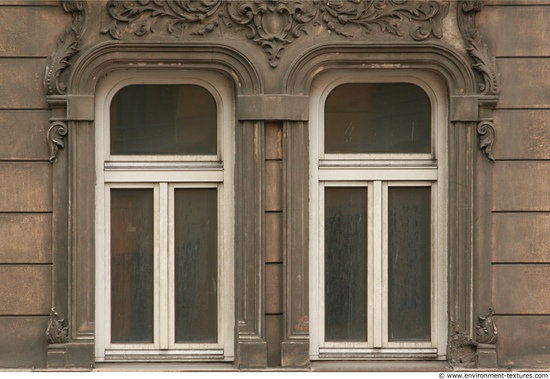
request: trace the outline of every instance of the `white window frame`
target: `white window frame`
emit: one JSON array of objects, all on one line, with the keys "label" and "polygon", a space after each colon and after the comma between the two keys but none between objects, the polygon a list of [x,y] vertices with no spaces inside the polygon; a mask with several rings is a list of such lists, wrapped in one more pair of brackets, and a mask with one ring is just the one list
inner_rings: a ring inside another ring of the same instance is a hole
[{"label": "white window frame", "polygon": [[[441,80],[434,74],[405,69],[373,70],[367,71],[336,70],[319,76],[313,83],[310,94],[310,181],[309,230],[310,252],[309,257],[310,279],[310,356],[311,360],[338,359],[445,359],[447,344],[448,317],[447,302],[447,175],[448,170],[447,145],[447,91]],[[324,154],[324,112],[326,99],[333,89],[345,83],[409,83],[417,85],[426,92],[431,104],[432,145],[431,154]],[[388,342],[387,307],[387,246],[387,191],[389,186],[430,186],[432,195],[431,318],[431,342]],[[326,342],[324,322],[324,187],[350,186],[368,187],[368,269],[367,342]]]},{"label": "white window frame", "polygon": [[[96,93],[95,122],[96,159],[96,208],[95,212],[96,258],[95,356],[97,362],[112,361],[234,361],[234,173],[235,109],[234,93],[228,80],[221,74],[200,70],[144,72],[137,70],[114,72],[99,82]],[[109,155],[110,105],[113,98],[120,89],[132,84],[177,84],[198,85],[209,91],[215,100],[217,108],[218,152],[214,155]],[[154,342],[150,344],[118,344],[110,342],[110,188],[154,188],[154,216],[155,244],[154,251]],[[173,227],[174,223],[174,192],[175,188],[218,188],[218,341],[214,343],[174,343],[175,318],[173,281],[174,267]]]}]

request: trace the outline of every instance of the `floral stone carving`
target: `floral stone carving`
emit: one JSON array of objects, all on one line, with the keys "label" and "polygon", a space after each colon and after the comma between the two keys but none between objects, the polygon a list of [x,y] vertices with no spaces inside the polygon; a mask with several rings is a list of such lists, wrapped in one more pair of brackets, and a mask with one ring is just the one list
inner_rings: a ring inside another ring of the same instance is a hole
[{"label": "floral stone carving", "polygon": [[51,310],[49,324],[46,333],[46,339],[49,344],[56,344],[63,343],[67,342],[68,336],[68,328],[65,324],[65,319],[59,319],[59,316],[54,307]]},{"label": "floral stone carving", "polygon": [[85,24],[85,1],[75,1],[63,0],[62,4],[64,11],[72,15],[72,22],[59,39],[56,47],[48,59],[44,81],[48,95],[61,95],[66,93],[67,89],[67,85],[61,79],[62,72],[70,66],[70,59],[79,51],[78,46]]},{"label": "floral stone carving", "polygon": [[448,0],[411,1],[407,0],[245,0],[238,1],[214,0],[110,0],[107,5],[107,11],[112,20],[109,26],[102,31],[115,39],[122,39],[132,35],[139,37],[155,33],[178,37],[182,35],[204,35],[220,27],[242,29],[246,30],[246,37],[262,47],[268,55],[270,66],[276,67],[285,47],[304,34],[308,34],[310,26],[323,26],[328,31],[344,37],[352,37],[346,26],[354,25],[364,34],[370,33],[373,27],[378,27],[381,31],[400,36],[404,35],[403,29],[408,28],[410,37],[414,40],[424,40],[432,35],[437,38],[442,38],[442,20],[448,12]]},{"label": "floral stone carving", "polygon": [[484,344],[495,344],[498,338],[498,332],[493,319],[493,309],[489,308],[488,314],[484,317],[479,317],[479,324],[476,328],[476,342]]},{"label": "floral stone carving", "polygon": [[460,0],[458,7],[458,25],[464,40],[467,44],[467,51],[474,61],[472,66],[483,76],[483,82],[478,83],[479,92],[484,95],[498,96],[500,91],[500,78],[496,68],[496,60],[491,54],[487,45],[484,41],[476,26],[476,14],[482,10],[482,4],[481,0]]}]

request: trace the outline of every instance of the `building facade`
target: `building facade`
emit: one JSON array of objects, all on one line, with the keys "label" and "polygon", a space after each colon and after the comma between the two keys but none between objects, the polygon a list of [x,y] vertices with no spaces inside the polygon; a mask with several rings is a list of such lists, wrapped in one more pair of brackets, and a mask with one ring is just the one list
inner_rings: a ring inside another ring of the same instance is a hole
[{"label": "building facade", "polygon": [[495,369],[548,369],[550,365],[549,218],[550,95],[548,21],[550,3],[540,0],[223,1],[219,0],[33,1],[1,0],[0,30],[0,125],[4,134],[0,171],[0,270],[3,279],[0,288],[0,369],[112,369],[153,362],[191,371],[196,363],[218,370],[279,368],[320,370],[388,368],[386,361],[408,370]]}]

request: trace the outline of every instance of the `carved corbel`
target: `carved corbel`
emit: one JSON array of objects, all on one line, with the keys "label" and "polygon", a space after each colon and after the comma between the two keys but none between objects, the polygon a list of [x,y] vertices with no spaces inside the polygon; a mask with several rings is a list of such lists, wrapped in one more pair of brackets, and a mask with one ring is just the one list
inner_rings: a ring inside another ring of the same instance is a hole
[{"label": "carved corbel", "polygon": [[489,307],[489,310],[486,316],[478,318],[478,324],[476,327],[476,339],[479,344],[496,344],[498,337],[498,332],[493,319],[493,309]]},{"label": "carved corbel", "polygon": [[75,0],[62,0],[62,6],[64,11],[72,15],[72,23],[65,31],[58,40],[56,48],[51,54],[48,59],[45,73],[44,84],[48,95],[61,95],[66,93],[67,89],[67,84],[61,80],[61,73],[71,65],[70,60],[79,50],[78,45],[81,38],[85,22],[85,0],[73,1]]},{"label": "carved corbel", "polygon": [[487,315],[478,318],[478,324],[476,327],[476,337],[477,349],[478,367],[483,368],[497,368],[498,364],[496,344],[498,339],[498,333],[493,318],[493,309],[489,308]]},{"label": "carved corbel", "polygon": [[59,148],[65,148],[65,143],[63,139],[68,133],[68,128],[66,123],[62,121],[55,121],[50,124],[47,134],[47,139],[50,155],[49,160],[52,164],[57,160],[57,156]]},{"label": "carved corbel", "polygon": [[48,325],[46,333],[46,339],[49,344],[57,344],[66,343],[68,339],[68,326],[65,325],[65,320],[60,318],[54,307],[52,307],[50,315],[50,319]]},{"label": "carved corbel", "polygon": [[494,161],[494,157],[492,151],[493,144],[495,139],[495,132],[494,125],[492,120],[483,120],[478,123],[477,128],[477,132],[479,136],[479,143],[480,143],[479,147],[490,161]]},{"label": "carved corbel", "polygon": [[500,76],[497,70],[495,57],[491,55],[490,50],[477,29],[476,22],[476,17],[482,8],[482,0],[460,0],[458,7],[458,25],[463,38],[467,45],[466,49],[474,62],[472,65],[481,75],[484,81],[478,83],[478,89],[480,94],[494,96],[498,96],[500,92]]}]

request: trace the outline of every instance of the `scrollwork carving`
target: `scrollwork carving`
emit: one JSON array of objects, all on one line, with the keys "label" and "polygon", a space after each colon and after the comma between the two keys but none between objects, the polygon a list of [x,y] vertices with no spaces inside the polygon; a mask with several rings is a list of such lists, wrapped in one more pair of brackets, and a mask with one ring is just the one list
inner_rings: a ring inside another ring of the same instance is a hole
[{"label": "scrollwork carving", "polygon": [[481,0],[460,0],[458,7],[458,25],[464,40],[468,45],[466,49],[474,61],[472,66],[482,75],[483,81],[478,83],[478,88],[481,94],[486,95],[498,96],[500,89],[500,79],[496,67],[496,60],[491,54],[487,45],[484,41],[476,26],[476,14],[482,10],[482,4]]},{"label": "scrollwork carving", "polygon": [[360,27],[366,33],[370,33],[372,25],[378,25],[382,31],[401,36],[403,35],[400,23],[407,20],[413,24],[409,32],[412,38],[418,41],[427,39],[432,34],[437,38],[441,38],[443,34],[442,27],[442,20],[448,12],[448,2],[393,0],[363,1],[359,0],[343,1],[327,1],[322,1],[321,9],[323,22],[327,23],[327,28],[343,35],[350,36],[338,30],[335,21],[341,25],[354,24]]},{"label": "scrollwork carving", "polygon": [[494,161],[494,157],[492,152],[492,148],[495,138],[495,131],[493,122],[490,120],[483,120],[477,124],[477,133],[479,134],[480,144],[480,148],[486,156],[490,161]]},{"label": "scrollwork carving", "polygon": [[52,163],[57,160],[57,155],[59,148],[64,148],[65,146],[63,139],[68,133],[68,129],[66,123],[61,121],[55,121],[50,124],[47,134],[47,140],[49,148],[50,154],[49,161]]},{"label": "scrollwork carving", "polygon": [[107,6],[107,11],[112,20],[109,26],[101,31],[116,39],[122,39],[126,36],[133,35],[139,37],[154,33],[179,36],[185,33],[191,35],[204,35],[223,25],[229,28],[246,29],[246,37],[262,47],[268,55],[270,66],[277,67],[283,49],[300,36],[309,32],[308,26],[324,26],[328,31],[344,37],[353,36],[344,28],[349,25],[354,25],[364,34],[369,34],[375,25],[382,31],[403,37],[403,30],[409,22],[409,33],[413,40],[424,40],[432,35],[437,38],[442,38],[442,20],[448,12],[448,0],[411,1],[407,0],[258,0],[227,1],[223,0],[110,0]]},{"label": "scrollwork carving", "polygon": [[476,338],[478,343],[485,344],[496,344],[498,337],[498,332],[493,319],[493,309],[489,308],[488,314],[484,317],[479,317],[479,324],[476,328]]},{"label": "scrollwork carving", "polygon": [[67,89],[67,84],[61,80],[61,75],[64,70],[70,66],[70,59],[79,51],[78,44],[81,37],[85,22],[85,0],[78,1],[68,0],[63,0],[62,4],[64,11],[72,15],[72,23],[66,30],[58,40],[56,48],[48,58],[44,82],[46,89],[48,95],[61,95],[66,93]]},{"label": "scrollwork carving", "polygon": [[51,309],[50,318],[46,334],[46,339],[49,344],[58,344],[67,342],[68,338],[68,328],[65,324],[65,320],[60,318],[54,307]]}]

